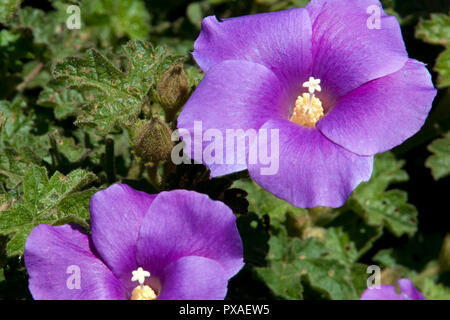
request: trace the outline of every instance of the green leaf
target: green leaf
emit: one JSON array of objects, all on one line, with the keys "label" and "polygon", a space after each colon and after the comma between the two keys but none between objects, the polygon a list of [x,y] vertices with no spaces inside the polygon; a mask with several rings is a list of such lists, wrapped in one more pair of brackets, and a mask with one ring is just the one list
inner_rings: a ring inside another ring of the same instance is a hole
[{"label": "green leaf", "polygon": [[389,152],[376,156],[372,178],[368,183],[363,183],[354,191],[347,204],[350,208],[362,216],[368,225],[373,226],[384,226],[396,236],[398,237],[404,234],[411,236],[417,231],[417,209],[412,205],[407,202],[407,193],[399,190],[392,190],[386,191],[387,187],[393,183],[407,181],[409,176],[402,168],[404,161],[397,161],[392,153]]},{"label": "green leaf", "polygon": [[97,50],[92,49],[87,52],[87,58],[83,59],[72,57],[66,58],[63,62],[56,65],[53,75],[58,79],[64,80],[69,89],[76,89],[81,92],[89,93],[81,114],[77,119],[77,124],[98,128],[99,134],[106,134],[116,129],[120,129],[124,126],[131,126],[135,123],[151,87],[155,85],[157,77],[172,63],[179,58],[171,56],[162,48],[154,48],[148,43],[140,41],[130,41],[123,49],[124,53],[128,60],[129,66],[127,74],[123,72]]},{"label": "green leaf", "polygon": [[438,88],[442,88],[450,86],[450,45],[448,45],[446,50],[439,55],[436,61],[436,62],[434,70],[439,73],[438,78]]},{"label": "green leaf", "polygon": [[416,29],[416,37],[426,42],[433,44],[441,45],[447,47],[438,57],[434,69],[439,74],[437,84],[438,88],[442,88],[450,86],[450,16],[447,14],[431,14],[431,19],[427,20],[421,20]]},{"label": "green leaf", "polygon": [[[64,57],[75,54],[81,50],[92,46],[90,35],[86,28],[69,30],[66,25],[66,21],[69,16],[65,11],[69,4],[64,4],[56,9],[48,12],[29,7],[25,7],[18,11],[18,18],[14,23],[15,28],[27,28],[31,30],[34,39],[34,43],[43,46],[46,50],[45,56],[50,60],[58,60]],[[60,3],[54,2],[53,5]]]},{"label": "green leaf", "polygon": [[261,268],[256,268],[258,276],[262,279],[275,295],[285,299],[303,299],[303,287],[301,283],[302,275],[297,268],[292,262],[290,248],[285,247],[287,240],[283,235],[279,237],[271,237],[270,242],[270,250],[268,256],[269,266]]},{"label": "green leaf", "polygon": [[427,300],[450,300],[450,288],[446,287],[441,284],[436,284],[430,279],[425,279],[424,284],[422,289],[422,293]]},{"label": "green leaf", "polygon": [[340,213],[337,218],[333,220],[329,227],[340,229],[342,230],[341,235],[345,241],[342,243],[346,243],[345,238],[348,237],[351,241],[350,246],[343,247],[345,253],[347,251],[353,252],[353,245],[357,252],[357,256],[355,258],[351,252],[351,254],[355,262],[371,248],[375,241],[381,237],[383,233],[383,229],[382,226],[373,226],[367,225],[362,217],[349,210]]},{"label": "green leaf", "polygon": [[202,20],[205,15],[205,13],[209,10],[210,6],[211,5],[207,2],[202,1],[204,2],[194,2],[189,4],[186,9],[186,15],[191,23],[198,29],[200,29]]},{"label": "green leaf", "polygon": [[7,24],[13,16],[17,9],[20,5],[22,1],[23,0],[0,0],[0,23]]},{"label": "green leaf", "polygon": [[99,37],[101,42],[104,47],[114,43],[119,38],[126,36],[131,39],[144,40],[147,38],[150,31],[150,16],[145,6],[144,1],[138,0],[98,0],[96,1],[83,1],[80,9],[82,13],[83,20],[82,22],[89,31]]},{"label": "green leaf", "polygon": [[438,14],[431,14],[431,19],[427,20],[421,20],[416,28],[416,37],[425,41],[432,44],[438,44],[446,46],[450,44],[450,16],[447,14],[440,13]]},{"label": "green leaf", "polygon": [[33,129],[34,119],[33,115],[27,115],[23,112],[26,105],[22,99],[17,99],[12,102],[6,101],[0,101],[0,113],[3,125],[0,128],[0,182],[5,183],[7,188],[13,188],[21,183],[23,178],[25,169],[31,164],[41,164],[45,148],[45,144],[42,137],[32,135],[31,130]]},{"label": "green leaf", "polygon": [[69,175],[65,176],[57,172],[49,179],[47,175],[47,169],[33,165],[27,169],[23,182],[23,200],[14,204],[13,208],[4,211],[0,213],[0,234],[10,236],[10,240],[7,245],[6,249],[8,256],[18,255],[22,255],[25,241],[32,229],[39,224],[49,224],[53,225],[71,222],[81,223],[89,218],[89,199],[96,190],[92,189],[84,190],[97,178],[93,174],[80,169],[71,172]]},{"label": "green leaf", "polygon": [[54,80],[49,83],[40,93],[37,103],[38,104],[45,107],[54,108],[55,118],[60,119],[65,119],[71,116],[77,115],[78,109],[81,104],[85,101],[83,94],[76,90],[72,89],[68,89],[62,81]]},{"label": "green leaf", "polygon": [[271,225],[276,228],[285,221],[287,212],[291,213],[294,215],[307,214],[307,210],[294,207],[289,203],[276,197],[256,184],[256,183],[251,180],[238,180],[233,183],[233,188],[237,188],[245,190],[248,194],[247,199],[249,202],[249,211],[255,212],[261,217],[268,215],[271,221]]},{"label": "green leaf", "polygon": [[442,139],[438,139],[434,141],[428,146],[428,150],[434,154],[426,160],[425,165],[432,170],[432,174],[435,180],[438,180],[450,174],[450,132],[447,132]]},{"label": "green leaf", "polygon": [[303,290],[302,281],[307,281],[310,286],[327,297],[333,299],[358,299],[358,293],[353,283],[354,279],[361,276],[365,277],[367,276],[352,272],[356,270],[361,272],[361,269],[349,268],[343,265],[338,260],[334,259],[332,254],[323,243],[314,238],[310,238],[303,240],[296,238],[289,238],[282,233],[277,236],[272,236],[270,240],[270,249],[268,257],[269,267],[255,269],[259,275],[267,284],[275,294],[283,298],[292,299],[301,299]]},{"label": "green leaf", "polygon": [[325,246],[330,250],[330,256],[345,265],[350,265],[354,263],[358,258],[358,252],[355,245],[351,240],[348,234],[344,232],[342,227],[333,227],[327,229],[325,240]]},{"label": "green leaf", "polygon": [[259,276],[272,291],[272,292],[278,296],[286,299],[297,300],[303,299],[303,287],[301,283],[301,276],[295,266],[289,263],[276,262],[272,262],[270,266],[265,268],[260,268],[256,270]]}]

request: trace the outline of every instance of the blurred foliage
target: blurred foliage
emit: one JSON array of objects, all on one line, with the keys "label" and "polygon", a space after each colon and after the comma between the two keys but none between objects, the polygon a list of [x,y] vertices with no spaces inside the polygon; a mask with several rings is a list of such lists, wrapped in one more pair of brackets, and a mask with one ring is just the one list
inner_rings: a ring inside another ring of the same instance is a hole
[{"label": "blurred foliage", "polygon": [[[450,169],[450,90],[450,4],[444,0],[382,0],[385,10],[399,19],[410,56],[427,63],[439,91],[433,108],[423,130],[400,147],[376,157],[372,180],[360,185],[342,208],[299,209],[273,196],[249,180],[247,171],[212,179],[208,170],[202,165],[173,165],[162,156],[140,150],[147,145],[156,145],[155,150],[166,150],[167,136],[176,126],[176,117],[183,103],[197,87],[204,75],[190,56],[204,16],[215,15],[221,19],[249,14],[306,6],[309,0],[205,0],[195,1],[173,0],[102,0],[90,1],[64,0],[40,1],[0,0],[0,177],[0,299],[30,299],[22,256],[25,240],[34,226],[43,223],[55,225],[74,222],[89,230],[89,199],[95,191],[119,181],[149,193],[182,188],[201,192],[225,203],[236,213],[239,231],[243,239],[246,267],[230,281],[228,299],[358,299],[366,286],[367,266],[375,264],[382,266],[382,283],[395,284],[400,277],[409,277],[428,299],[450,299],[450,248],[448,232],[448,182]],[[79,5],[81,14],[81,29],[67,29],[68,5]],[[142,130],[151,130],[164,127],[164,134],[150,135],[153,141],[141,140]]]},{"label": "blurred foliage", "polygon": [[438,86],[442,88],[450,86],[450,16],[447,14],[432,14],[430,20],[421,20],[416,29],[416,37],[432,44],[441,45],[445,47],[445,49],[436,60],[435,71],[439,73]]}]

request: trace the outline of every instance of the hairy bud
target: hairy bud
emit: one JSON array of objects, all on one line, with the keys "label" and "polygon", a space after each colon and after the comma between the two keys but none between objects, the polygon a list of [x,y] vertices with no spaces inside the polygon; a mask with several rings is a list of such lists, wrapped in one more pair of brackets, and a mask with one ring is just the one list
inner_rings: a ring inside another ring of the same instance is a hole
[{"label": "hairy bud", "polygon": [[137,130],[134,143],[136,154],[143,159],[145,163],[151,162],[162,161],[169,159],[173,145],[171,138],[171,131],[166,124],[157,118],[154,118],[149,121],[141,125]]},{"label": "hairy bud", "polygon": [[160,102],[162,105],[166,114],[166,117],[171,120],[175,115],[180,108],[186,101],[188,97],[190,85],[189,86],[189,81],[185,72],[182,65],[174,65],[167,70],[163,75],[158,85],[157,90]]}]

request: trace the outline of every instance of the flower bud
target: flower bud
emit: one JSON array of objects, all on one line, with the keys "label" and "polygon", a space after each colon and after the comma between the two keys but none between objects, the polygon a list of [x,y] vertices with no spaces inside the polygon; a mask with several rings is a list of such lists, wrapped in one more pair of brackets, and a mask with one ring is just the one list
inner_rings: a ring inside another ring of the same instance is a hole
[{"label": "flower bud", "polygon": [[136,131],[134,142],[135,151],[137,155],[143,159],[145,163],[151,162],[162,161],[169,159],[173,145],[171,138],[171,131],[166,124],[157,118],[154,118],[149,121],[142,124]]},{"label": "flower bud", "polygon": [[157,92],[159,97],[160,102],[162,105],[166,114],[166,117],[171,120],[175,115],[180,108],[186,101],[188,97],[190,85],[189,86],[189,81],[185,72],[182,65],[174,65],[167,70],[162,76],[157,88]]}]

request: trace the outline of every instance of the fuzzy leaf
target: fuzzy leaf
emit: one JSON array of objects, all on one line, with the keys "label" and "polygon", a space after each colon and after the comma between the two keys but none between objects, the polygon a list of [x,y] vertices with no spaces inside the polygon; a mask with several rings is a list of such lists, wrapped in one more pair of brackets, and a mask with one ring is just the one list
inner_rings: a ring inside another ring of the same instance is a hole
[{"label": "fuzzy leaf", "polygon": [[141,111],[142,106],[151,87],[155,84],[157,75],[172,62],[176,59],[160,48],[154,48],[148,43],[140,41],[131,41],[122,49],[128,59],[129,67],[127,73],[123,72],[97,50],[92,49],[87,52],[87,57],[83,59],[72,57],[66,58],[63,62],[56,65],[53,75],[58,79],[64,80],[69,89],[76,89],[81,92],[88,92],[89,96],[81,114],[77,119],[77,124],[84,125],[97,128],[99,133],[106,134],[116,129],[133,125]]},{"label": "fuzzy leaf", "polygon": [[426,161],[425,165],[432,170],[432,174],[435,180],[438,180],[450,174],[450,132],[447,132],[444,138],[433,141],[428,147],[429,151],[433,152],[433,155],[429,157]]},{"label": "fuzzy leaf", "polygon": [[65,119],[70,116],[75,116],[78,110],[77,109],[85,100],[82,94],[76,90],[72,89],[68,89],[61,81],[55,80],[49,83],[41,92],[38,99],[37,103],[42,106],[52,108],[54,108],[54,114],[57,119]]},{"label": "fuzzy leaf", "polygon": [[306,280],[311,287],[321,293],[326,297],[333,299],[358,299],[358,294],[353,283],[353,278],[360,276],[360,274],[352,273],[350,268],[344,266],[337,260],[333,259],[325,245],[316,239],[310,238],[303,240],[296,238],[289,238],[283,234],[270,238],[270,250],[268,256],[269,267],[256,269],[261,278],[268,281],[268,285],[273,291],[278,296],[289,299],[298,299],[302,297],[302,286],[301,281]]},{"label": "fuzzy leaf", "polygon": [[37,164],[43,162],[41,157],[45,148],[43,137],[35,136],[31,133],[33,126],[34,120],[33,116],[24,114],[23,109],[26,105],[22,100],[18,99],[12,102],[6,101],[0,101],[0,122],[4,123],[0,127],[0,182],[4,182],[8,188],[13,188],[19,184],[23,178],[25,169],[32,163]]},{"label": "fuzzy leaf", "polygon": [[233,183],[233,188],[239,188],[245,190],[248,194],[247,199],[249,202],[249,211],[255,212],[261,217],[267,215],[270,217],[272,226],[276,227],[285,220],[285,214],[289,212],[295,215],[302,214],[307,214],[306,210],[294,207],[289,203],[276,197],[257,185],[257,184],[250,180],[238,180]]},{"label": "fuzzy leaf", "polygon": [[33,165],[27,169],[23,182],[23,200],[14,204],[13,208],[7,210],[0,213],[0,234],[9,236],[10,240],[7,245],[6,249],[8,256],[18,255],[22,254],[26,238],[34,227],[40,224],[58,224],[70,222],[75,222],[79,223],[89,218],[89,200],[96,189],[83,190],[94,181],[96,177],[91,173],[78,169],[65,176],[57,172],[49,179],[47,176],[47,169]]},{"label": "fuzzy leaf", "polygon": [[352,209],[363,217],[368,225],[373,226],[386,226],[394,235],[398,237],[404,234],[411,236],[417,231],[417,209],[412,205],[407,202],[407,196],[406,192],[398,190],[392,190],[386,191],[387,187],[393,183],[407,181],[409,176],[402,168],[404,161],[397,161],[392,153],[388,152],[377,156],[375,160],[374,171],[371,180],[367,183],[362,183],[353,193],[348,202],[348,204]]},{"label": "fuzzy leaf", "polygon": [[358,252],[355,245],[351,240],[348,234],[340,227],[336,228],[328,228],[327,231],[325,241],[325,246],[329,249],[330,253],[330,257],[334,258],[340,262],[345,265],[350,265],[356,261],[358,257]]}]

